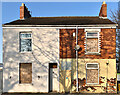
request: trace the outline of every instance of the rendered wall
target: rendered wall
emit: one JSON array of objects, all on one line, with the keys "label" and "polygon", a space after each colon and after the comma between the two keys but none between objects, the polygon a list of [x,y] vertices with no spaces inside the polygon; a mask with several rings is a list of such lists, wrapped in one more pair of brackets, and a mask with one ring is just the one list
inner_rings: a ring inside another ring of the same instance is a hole
[{"label": "rendered wall", "polygon": [[[48,92],[48,81],[49,67],[49,63],[58,63],[59,53],[59,30],[57,29],[35,29],[24,29],[20,28],[22,29],[3,29],[3,62],[4,66],[3,73],[3,92]],[[32,84],[19,84],[19,63],[32,63]],[[32,32],[32,52],[23,53],[19,52],[19,33],[21,32]],[[56,87],[54,88],[58,93],[59,89],[59,85],[58,80],[59,80],[58,76],[58,70],[55,70],[54,79]],[[39,75],[40,77],[40,78],[38,77]]]},{"label": "rendered wall", "polygon": [[[116,73],[117,75],[116,66],[116,59],[78,59],[78,72],[79,92],[82,93],[117,93],[117,82]],[[67,59],[61,59],[60,62],[60,91],[62,93],[68,92],[72,93],[76,93],[76,64],[75,59],[71,59],[69,58]],[[98,63],[99,65],[99,73],[98,71],[99,75],[98,75],[99,77],[99,84],[86,84],[86,64],[89,63]],[[61,64],[71,64],[71,69],[67,70],[62,70]],[[109,62],[109,64],[107,67],[106,63]]]}]

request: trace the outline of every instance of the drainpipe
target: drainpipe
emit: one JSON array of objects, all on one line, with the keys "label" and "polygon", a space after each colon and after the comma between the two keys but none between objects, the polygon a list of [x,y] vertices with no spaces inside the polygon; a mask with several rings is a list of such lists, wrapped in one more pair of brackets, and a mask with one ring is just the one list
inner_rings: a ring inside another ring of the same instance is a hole
[{"label": "drainpipe", "polygon": [[106,93],[108,93],[108,80],[107,82],[108,78],[108,71],[109,59],[107,63],[106,62],[107,68],[107,75],[106,82],[107,80],[106,87]]},{"label": "drainpipe", "polygon": [[[78,92],[78,50],[76,49],[76,79],[77,77],[76,81],[76,85],[77,87],[76,92]],[[76,46],[77,48],[78,42],[78,27],[76,27]]]}]

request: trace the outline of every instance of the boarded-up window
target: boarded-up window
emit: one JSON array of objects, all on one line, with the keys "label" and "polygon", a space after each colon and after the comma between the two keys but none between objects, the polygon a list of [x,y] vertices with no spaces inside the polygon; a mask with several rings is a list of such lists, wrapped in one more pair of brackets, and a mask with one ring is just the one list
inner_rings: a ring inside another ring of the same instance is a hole
[{"label": "boarded-up window", "polygon": [[98,39],[96,38],[87,38],[86,47],[86,51],[89,52],[98,52]]},{"label": "boarded-up window", "polygon": [[98,69],[99,68],[97,63],[88,63],[86,66],[86,68],[87,80],[86,79],[87,84],[98,84],[99,82]]},{"label": "boarded-up window", "polygon": [[98,32],[86,32],[86,53],[95,53],[99,52],[99,48],[98,50],[99,47],[98,38]]},{"label": "boarded-up window", "polygon": [[19,69],[20,71],[19,75],[20,73],[19,77],[20,75],[19,83],[32,83],[32,64],[30,63],[20,63]]}]

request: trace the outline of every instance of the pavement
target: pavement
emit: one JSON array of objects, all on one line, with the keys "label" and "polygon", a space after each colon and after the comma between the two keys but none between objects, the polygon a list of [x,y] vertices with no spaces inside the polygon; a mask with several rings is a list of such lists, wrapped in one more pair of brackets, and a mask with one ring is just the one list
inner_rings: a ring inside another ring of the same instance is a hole
[{"label": "pavement", "polygon": [[52,92],[48,93],[4,93],[0,94],[1,95],[120,95],[120,92],[116,93],[118,94],[110,93],[59,93]]},{"label": "pavement", "polygon": [[91,93],[93,94],[85,93],[84,94],[82,93],[70,94],[71,93],[67,94],[63,94],[53,93],[8,93],[10,94],[6,93],[1,94],[4,95],[120,95],[120,93],[118,94],[97,94]]}]

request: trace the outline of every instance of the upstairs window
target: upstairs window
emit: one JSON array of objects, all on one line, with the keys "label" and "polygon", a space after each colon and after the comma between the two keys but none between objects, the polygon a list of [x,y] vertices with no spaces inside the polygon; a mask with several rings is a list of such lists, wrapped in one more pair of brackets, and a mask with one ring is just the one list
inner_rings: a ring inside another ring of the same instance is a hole
[{"label": "upstairs window", "polygon": [[28,52],[32,51],[32,34],[30,33],[20,33],[20,52]]},{"label": "upstairs window", "polygon": [[86,49],[86,54],[89,53],[99,53],[100,52],[99,45],[99,31],[93,31],[95,30],[91,31],[86,31],[86,47],[85,45]]}]

